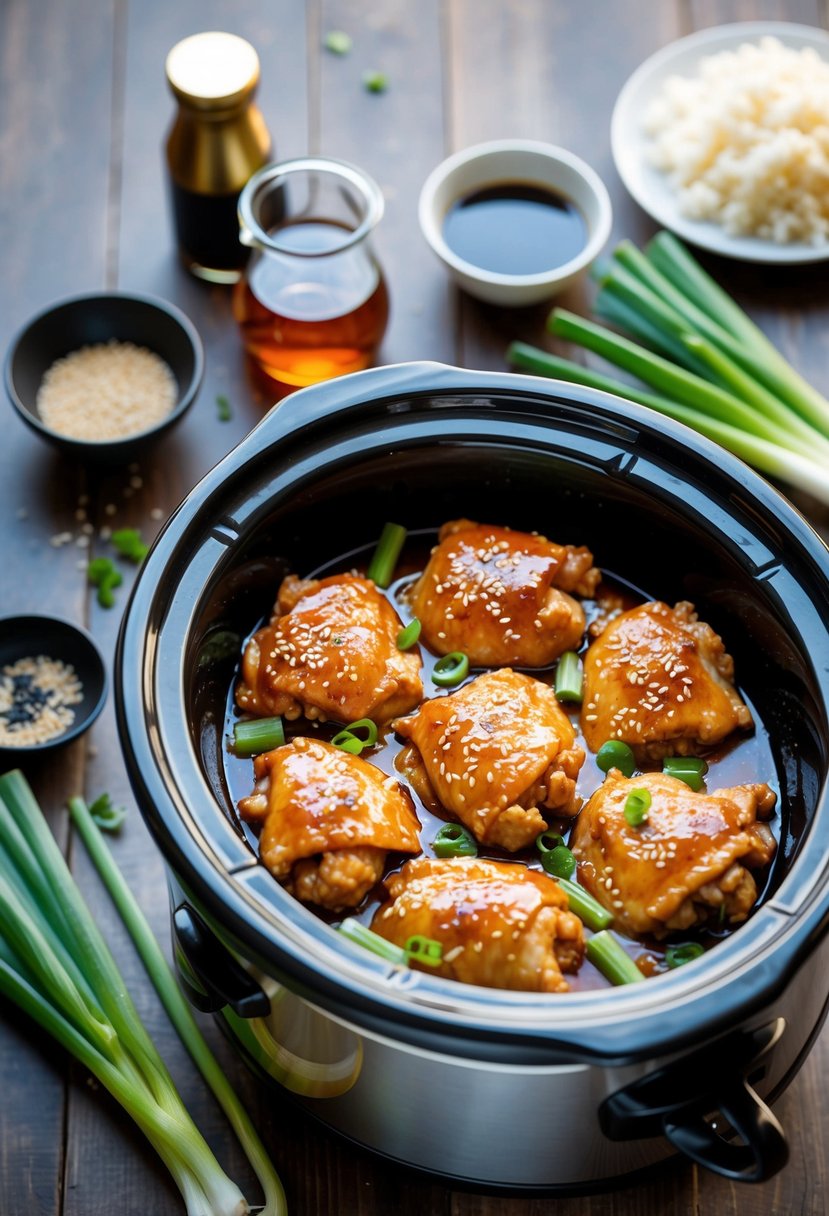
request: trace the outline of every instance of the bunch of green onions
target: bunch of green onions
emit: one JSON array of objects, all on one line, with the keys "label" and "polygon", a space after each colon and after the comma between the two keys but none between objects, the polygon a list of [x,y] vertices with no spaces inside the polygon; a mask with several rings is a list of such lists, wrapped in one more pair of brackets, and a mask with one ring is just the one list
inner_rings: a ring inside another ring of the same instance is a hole
[{"label": "bunch of green onions", "polygon": [[[0,775],[0,993],[10,999],[91,1071],[133,1118],[166,1164],[184,1199],[188,1216],[242,1216],[250,1210],[238,1187],[225,1174],[185,1108],[166,1067],[140,1019],[115,962],[80,893],[31,790],[21,772]],[[266,1216],[285,1216],[284,1191],[250,1120],[202,1036],[155,939],[82,798],[70,800],[71,817],[102,876],[175,1027],[231,1122],[263,1187]]]},{"label": "bunch of green onions", "polygon": [[598,274],[601,285],[594,311],[629,337],[557,308],[551,313],[547,327],[553,335],[578,344],[638,378],[655,392],[629,384],[524,343],[512,343],[506,359],[518,369],[602,389],[651,408],[699,431],[762,471],[808,493],[829,506],[829,402],[791,367],[760,329],[672,235],[661,231],[642,252],[625,240]]}]

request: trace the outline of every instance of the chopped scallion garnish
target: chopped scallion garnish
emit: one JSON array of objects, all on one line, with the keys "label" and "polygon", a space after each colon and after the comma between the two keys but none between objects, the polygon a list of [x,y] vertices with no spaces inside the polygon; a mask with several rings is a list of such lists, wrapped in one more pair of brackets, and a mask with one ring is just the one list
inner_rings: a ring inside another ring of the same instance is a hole
[{"label": "chopped scallion garnish", "polygon": [[113,804],[111,797],[108,793],[103,793],[89,805],[89,812],[96,825],[102,830],[109,832],[117,832],[126,818],[127,812],[123,807]]},{"label": "chopped scallion garnish", "polygon": [[542,865],[546,872],[556,877],[568,879],[576,872],[576,859],[560,835],[548,830],[539,834],[535,843],[541,859]]},{"label": "chopped scallion garnish", "polygon": [[352,941],[391,963],[402,966],[408,966],[408,957],[407,952],[366,927],[355,918],[347,918],[338,927],[338,932]]},{"label": "chopped scallion garnish", "polygon": [[237,755],[246,757],[262,754],[285,744],[284,726],[280,716],[235,723],[233,746]]},{"label": "chopped scallion garnish", "polygon": [[648,820],[652,799],[650,791],[644,787],[630,791],[625,801],[623,813],[627,824],[632,827],[642,826]]},{"label": "chopped scallion garnish", "polygon": [[418,641],[421,631],[421,623],[418,618],[414,618],[399,632],[396,643],[397,647],[400,651],[407,651]]},{"label": "chopped scallion garnish", "polygon": [[613,921],[613,915],[606,909],[591,895],[578,884],[565,878],[558,878],[557,881],[562,889],[568,895],[569,909],[582,920],[586,927],[594,931],[598,931],[609,927]]},{"label": "chopped scallion garnish", "polygon": [[443,949],[441,942],[422,935],[413,935],[406,940],[404,948],[409,961],[415,961],[431,967],[439,966],[442,961]]},{"label": "chopped scallion garnish", "polygon": [[587,958],[612,984],[618,986],[642,981],[646,978],[610,931],[602,930],[586,941],[585,947]]},{"label": "chopped scallion garnish", "polygon": [[453,652],[439,659],[433,667],[432,680],[436,685],[443,687],[452,687],[462,682],[469,673],[469,659],[463,652]]},{"label": "chopped scallion garnish", "polygon": [[333,30],[326,34],[324,41],[324,45],[325,49],[334,54],[341,56],[347,55],[352,50],[352,38],[346,33],[339,30]]},{"label": "chopped scallion garnish", "polygon": [[334,736],[331,740],[332,745],[350,754],[359,756],[362,752],[364,746],[363,742],[348,729],[343,729]]},{"label": "chopped scallion garnish", "polygon": [[407,534],[405,528],[398,524],[387,522],[382,529],[381,535],[367,570],[367,578],[373,581],[378,587],[387,588],[390,584]]},{"label": "chopped scallion garnish", "polygon": [[474,857],[478,855],[477,843],[472,835],[466,828],[459,824],[444,824],[439,830],[433,841],[433,848],[436,855],[441,858],[454,857]]},{"label": "chopped scallion garnish", "polygon": [[362,78],[364,87],[368,92],[375,93],[380,93],[386,91],[389,82],[387,74],[377,71],[368,70],[364,72]]},{"label": "chopped scallion garnish", "polygon": [[614,768],[619,770],[626,778],[632,776],[636,766],[635,758],[632,749],[626,744],[620,740],[609,740],[602,745],[596,755],[596,762],[599,769],[605,773]]},{"label": "chopped scallion garnish", "polygon": [[704,777],[708,770],[708,766],[705,760],[694,757],[678,756],[674,757],[666,757],[663,762],[663,773],[683,781],[687,785],[695,792],[702,791],[704,784]]},{"label": "chopped scallion garnish", "polygon": [[142,540],[140,532],[136,529],[130,528],[115,530],[111,535],[111,543],[119,555],[137,564],[141,563],[149,551],[149,546]]},{"label": "chopped scallion garnish", "polygon": [[674,969],[684,965],[704,955],[704,947],[699,942],[688,942],[679,944],[673,944],[668,946],[665,953],[665,962],[669,968]]},{"label": "chopped scallion garnish", "polygon": [[559,701],[581,703],[583,695],[583,669],[581,659],[575,652],[567,651],[561,655],[556,668],[554,690]]}]

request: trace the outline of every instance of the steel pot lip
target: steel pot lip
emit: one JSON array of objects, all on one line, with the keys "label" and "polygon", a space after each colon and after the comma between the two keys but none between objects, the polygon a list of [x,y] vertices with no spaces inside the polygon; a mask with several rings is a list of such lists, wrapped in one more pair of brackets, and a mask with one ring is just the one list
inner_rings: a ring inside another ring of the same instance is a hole
[{"label": "steel pot lip", "polygon": [[[653,446],[682,444],[692,464],[709,470],[713,481],[744,488],[752,505],[785,522],[789,539],[826,589],[828,554],[816,534],[781,495],[737,460],[680,425],[659,418],[657,427],[647,411],[594,391],[509,374],[473,373],[418,363],[362,373],[291,397],[201,482],[168,523],[136,584],[119,640],[117,701],[119,726],[138,801],[165,856],[199,904],[240,952],[288,981],[317,1004],[359,1024],[383,1028],[411,1042],[450,1042],[465,1053],[557,1051],[570,1058],[628,1059],[672,1050],[727,1028],[760,1008],[785,985],[821,930],[829,902],[829,874],[804,868],[802,856],[773,899],[752,918],[752,932],[739,934],[690,968],[626,991],[551,996],[464,987],[413,972],[401,977],[387,965],[334,936],[331,929],[278,888],[273,894],[280,926],[265,916],[249,885],[252,874],[270,877],[255,863],[230,876],[218,854],[209,855],[193,830],[193,810],[184,804],[160,742],[152,679],[163,631],[152,623],[161,572],[190,544],[187,529],[198,529],[234,477],[291,442],[301,444],[322,425],[329,437],[335,421],[373,409],[383,412],[388,426],[406,427],[429,398],[443,400],[430,414],[431,429],[452,428],[454,406],[482,413],[481,425],[496,418],[490,398],[509,399],[516,418],[563,404],[606,432],[633,428]],[[819,672],[823,702],[829,701],[829,670]],[[815,819],[829,816],[825,789]],[[137,692],[152,715],[148,726]]]}]

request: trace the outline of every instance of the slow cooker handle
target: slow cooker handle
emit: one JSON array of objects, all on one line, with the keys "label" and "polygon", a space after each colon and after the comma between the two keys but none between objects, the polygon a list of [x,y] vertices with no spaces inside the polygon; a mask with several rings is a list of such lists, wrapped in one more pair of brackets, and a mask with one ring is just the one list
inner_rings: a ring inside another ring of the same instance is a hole
[{"label": "slow cooker handle", "polygon": [[786,1164],[789,1154],[784,1132],[777,1118],[743,1078],[718,1103],[719,1109],[745,1143],[737,1144],[724,1140],[705,1118],[705,1111],[679,1113],[676,1120],[666,1115],[663,1119],[664,1135],[675,1147],[700,1165],[730,1179],[747,1182],[761,1182],[768,1179]]},{"label": "slow cooker handle", "polygon": [[[749,1084],[748,1076],[760,1068],[759,1061],[779,1040],[786,1026],[782,1018],[752,1030],[742,1029],[702,1049],[648,1073],[607,1098],[598,1111],[603,1132],[614,1141],[664,1135],[674,1147],[699,1164],[730,1179],[748,1182],[762,1182],[777,1173],[788,1161],[788,1148],[781,1124]],[[708,1116],[719,1111],[743,1143],[726,1140]]]}]

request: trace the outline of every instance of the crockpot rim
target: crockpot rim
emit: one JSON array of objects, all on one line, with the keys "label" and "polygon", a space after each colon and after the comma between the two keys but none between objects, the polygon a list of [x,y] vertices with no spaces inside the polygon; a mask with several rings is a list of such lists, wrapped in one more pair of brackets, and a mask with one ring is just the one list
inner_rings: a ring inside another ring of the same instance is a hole
[{"label": "crockpot rim", "polygon": [[[362,373],[297,394],[272,413],[188,495],[161,535],[192,525],[226,480],[262,454],[260,427],[277,431],[267,448],[276,448],[303,430],[307,436],[321,419],[329,426],[335,413],[342,420],[353,408],[380,406],[391,398],[459,397],[467,406],[476,393],[507,394],[514,400],[587,406],[612,422],[682,442],[698,463],[712,463],[733,482],[744,483],[752,499],[778,518],[782,507],[787,525],[820,567],[825,561],[825,548],[813,529],[780,494],[735,458],[679,424],[660,418],[657,426],[650,412],[594,390],[508,373],[468,372],[435,364],[405,364]],[[618,1059],[655,1054],[653,1018],[647,1017],[648,1034],[623,1032],[626,1012],[629,1024],[651,984],[627,990],[565,996],[572,1013],[586,998],[597,1013],[589,1045],[583,1034],[572,1036],[523,1024],[507,1027],[477,1024],[453,1012],[454,1024],[447,1024],[441,1008],[414,1004],[402,988],[391,993],[357,992],[355,986],[283,953],[276,968],[287,972],[291,981],[321,1003],[340,1010],[343,1000],[359,1023],[387,1026],[389,1018],[412,1035],[467,1035],[479,1041],[494,1035],[519,1042],[532,1040],[591,1058]],[[254,932],[235,901],[220,897],[201,871],[206,859],[192,838],[176,834],[160,812],[147,813],[147,805],[166,798],[163,782],[152,792],[145,787],[140,762],[133,751],[122,679],[125,663],[136,658],[139,606],[161,550],[154,547],[130,599],[118,643],[118,719],[133,784],[152,830],[167,860],[245,956],[264,961],[265,970],[274,970],[273,941]],[[792,917],[774,908],[774,899],[759,909],[753,921],[775,913],[781,916],[780,928],[788,923],[789,966],[772,974],[751,960],[739,1003],[741,1017],[762,1006],[776,989],[781,989],[825,920],[826,880],[820,892],[813,889],[810,904]],[[710,956],[690,969],[660,978],[659,992],[675,1003],[690,992],[712,986],[711,975],[724,969],[727,960],[712,968]],[[377,970],[371,957],[337,938],[336,949],[360,971]],[[734,1024],[733,1000],[724,1008],[710,1008],[705,1035]],[[673,1033],[663,1026],[658,1044],[666,1051],[688,1045],[688,1027]],[[490,989],[466,989],[462,1005],[495,1003]],[[521,993],[522,1008],[549,1009],[550,995]],[[733,954],[743,935],[737,935],[714,951],[715,960],[729,950]],[[433,982],[455,994],[458,985],[428,977]],[[303,909],[331,940],[333,931]],[[654,992],[644,1004],[657,1001]],[[667,1001],[658,1000],[660,1013]]]}]

